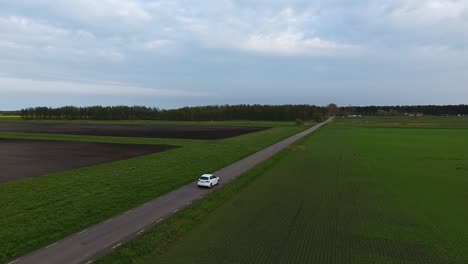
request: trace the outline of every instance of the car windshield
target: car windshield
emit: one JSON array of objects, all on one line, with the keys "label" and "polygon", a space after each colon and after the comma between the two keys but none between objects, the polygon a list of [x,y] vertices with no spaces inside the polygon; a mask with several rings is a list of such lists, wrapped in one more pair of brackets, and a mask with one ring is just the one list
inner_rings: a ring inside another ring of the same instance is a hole
[{"label": "car windshield", "polygon": [[204,176],[199,178],[201,179],[199,180],[208,180],[209,178]]}]

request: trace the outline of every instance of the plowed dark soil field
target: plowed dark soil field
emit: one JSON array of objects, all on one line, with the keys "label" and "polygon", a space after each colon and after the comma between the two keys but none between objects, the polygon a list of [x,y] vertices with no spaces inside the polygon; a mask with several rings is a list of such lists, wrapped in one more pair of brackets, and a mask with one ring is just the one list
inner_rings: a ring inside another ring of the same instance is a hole
[{"label": "plowed dark soil field", "polygon": [[63,170],[72,169],[88,166],[145,155],[168,150],[175,147],[167,145],[149,145],[127,144],[116,144],[62,141],[31,140],[13,139],[0,139],[0,183],[11,181],[23,178],[42,175]]},{"label": "plowed dark soil field", "polygon": [[57,134],[83,135],[106,136],[129,137],[168,138],[191,139],[196,139],[213,140],[233,137],[249,133],[256,132],[268,129],[268,127],[225,126],[208,126],[168,125],[136,125],[114,124],[90,124],[31,122],[0,122],[0,132],[40,133]]}]

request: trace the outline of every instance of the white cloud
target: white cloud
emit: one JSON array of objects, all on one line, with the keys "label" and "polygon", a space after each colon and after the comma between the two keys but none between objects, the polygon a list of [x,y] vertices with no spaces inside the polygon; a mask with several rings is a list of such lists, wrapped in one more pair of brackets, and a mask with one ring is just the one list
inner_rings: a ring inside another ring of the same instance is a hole
[{"label": "white cloud", "polygon": [[[299,10],[289,6],[277,8],[247,8],[231,1],[225,1],[196,5],[184,2],[165,1],[149,2],[133,0],[104,0],[100,1],[88,0],[66,1],[38,0],[20,0],[20,4],[26,6],[35,6],[52,10],[55,16],[82,22],[85,28],[65,28],[51,24],[50,22],[15,16],[0,20],[0,37],[3,31],[10,43],[29,45],[33,42],[55,47],[61,50],[82,50],[82,56],[93,53],[96,58],[107,59],[112,62],[119,62],[128,57],[125,52],[133,49],[158,50],[168,46],[189,45],[195,42],[209,48],[231,49],[253,53],[270,54],[268,55],[340,56],[348,54],[356,54],[365,49],[357,45],[325,38],[316,32],[315,27],[317,16],[312,9]],[[104,28],[115,27],[120,30],[121,23],[139,25],[131,31],[124,31],[123,35],[111,30],[106,38],[93,32]],[[13,28],[19,28],[19,33],[15,34]],[[153,14],[157,14],[159,20],[153,19]],[[77,52],[72,52],[69,56],[75,56]],[[151,40],[153,35],[160,38]],[[1,29],[2,22],[6,25]],[[147,25],[140,24],[152,22]]]},{"label": "white cloud", "polygon": [[440,63],[444,62],[444,64],[448,64],[453,66],[455,63],[460,64],[458,63],[466,64],[466,60],[468,59],[468,48],[457,48],[451,47],[447,45],[419,45],[417,46],[409,47],[410,55],[418,59],[421,59],[435,61]]},{"label": "white cloud", "polygon": [[441,30],[442,32],[455,30],[450,26],[456,26],[459,30],[460,28],[466,30],[468,26],[468,1],[462,0],[384,0],[381,9],[384,13],[384,18],[389,19],[389,22],[402,27],[413,28],[427,28],[433,26],[442,26],[436,30]]},{"label": "white cloud", "polygon": [[157,50],[162,48],[168,45],[171,41],[164,39],[156,39],[158,40],[153,40],[145,42],[143,45],[144,48],[151,50]]},{"label": "white cloud", "polygon": [[112,26],[126,24],[138,24],[150,21],[152,16],[139,1],[131,0],[80,0],[66,1],[44,0],[3,0],[7,3],[14,5],[20,5],[26,7],[36,7],[42,10],[49,10],[60,16],[87,24],[105,21],[110,24],[95,24],[95,26]]},{"label": "white cloud", "polygon": [[38,44],[45,43],[56,40],[58,38],[64,38],[68,37],[72,33],[67,30],[59,27],[54,26],[46,22],[25,17],[17,16],[8,16],[4,17],[0,17],[0,35],[3,40],[8,39],[13,39],[24,42]]},{"label": "white cloud", "polygon": [[[37,58],[71,61],[90,60],[94,60],[99,59],[114,62],[118,62],[124,60],[126,56],[118,50],[118,47],[112,45],[111,41],[98,39],[93,33],[83,29],[69,29],[53,25],[47,22],[19,16],[7,16],[5,17],[0,17],[0,52],[3,56],[32,59]],[[102,45],[107,42],[108,45]]]},{"label": "white cloud", "polygon": [[351,54],[357,54],[363,52],[364,48],[357,45],[336,42],[322,38],[316,33],[312,21],[314,21],[314,14],[307,10],[300,13],[293,9],[288,7],[277,11],[258,12],[237,10],[235,14],[221,18],[215,17],[210,19],[184,14],[177,17],[177,20],[207,47],[211,47],[233,49],[254,53],[284,56],[339,56]]},{"label": "white cloud", "polygon": [[138,23],[151,21],[151,16],[138,1],[130,0],[75,0],[73,1],[64,1],[60,4],[57,4],[57,1],[50,1],[52,5],[58,5],[60,9],[70,15],[74,18],[83,22],[94,21],[99,21],[106,20],[110,22],[113,20],[118,23],[124,22],[129,23]]},{"label": "white cloud", "polygon": [[116,62],[120,62],[126,59],[126,55],[118,51],[114,50],[99,50],[96,55],[101,58],[111,61]]},{"label": "white cloud", "polygon": [[432,22],[440,22],[447,19],[457,19],[462,17],[466,13],[468,6],[468,2],[456,0],[404,0],[402,1],[392,1],[392,5],[397,5],[391,14],[392,17],[398,20],[409,21]]},{"label": "white cloud", "polygon": [[4,41],[0,40],[0,49],[4,48],[7,49],[15,49],[22,48],[22,46],[17,43],[10,41]]},{"label": "white cloud", "polygon": [[284,32],[286,33],[262,34],[253,34],[247,37],[244,42],[238,43],[237,47],[243,50],[268,54],[287,55],[291,55],[295,56],[299,55],[316,56],[343,55],[350,54],[357,54],[361,49],[360,47],[347,44],[340,44],[335,42],[323,40],[317,37],[307,38],[306,39],[302,33],[294,33]]},{"label": "white cloud", "polygon": [[7,77],[0,77],[0,94],[10,95],[14,94],[39,95],[64,95],[87,96],[113,96],[162,97],[200,97],[213,96],[213,94],[194,91],[188,91],[168,89],[156,89],[124,84],[106,83],[82,83],[74,82],[54,81],[32,80]]}]

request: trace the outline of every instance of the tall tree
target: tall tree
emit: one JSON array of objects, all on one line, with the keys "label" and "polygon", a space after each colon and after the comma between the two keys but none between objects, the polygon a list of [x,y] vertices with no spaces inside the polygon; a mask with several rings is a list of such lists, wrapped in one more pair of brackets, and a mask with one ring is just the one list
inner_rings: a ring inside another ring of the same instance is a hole
[{"label": "tall tree", "polygon": [[326,107],[328,115],[333,116],[337,114],[338,112],[338,107],[335,103],[331,103]]}]

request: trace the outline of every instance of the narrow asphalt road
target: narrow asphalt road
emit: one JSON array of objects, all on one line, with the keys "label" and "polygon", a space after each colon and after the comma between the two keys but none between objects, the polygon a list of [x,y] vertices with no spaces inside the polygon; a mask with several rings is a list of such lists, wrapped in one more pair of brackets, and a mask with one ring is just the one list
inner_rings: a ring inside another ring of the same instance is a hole
[{"label": "narrow asphalt road", "polygon": [[[69,236],[57,242],[15,260],[9,263],[22,264],[38,264],[89,263],[142,233],[184,207],[201,198],[213,190],[207,189],[199,189],[194,181],[193,182],[117,216],[80,232]],[[330,122],[332,118],[326,121],[316,125],[304,131],[268,147],[220,170],[214,173],[220,177],[220,186],[241,175],[255,166],[271,157],[280,151],[293,143],[318,129],[326,123]]]}]

